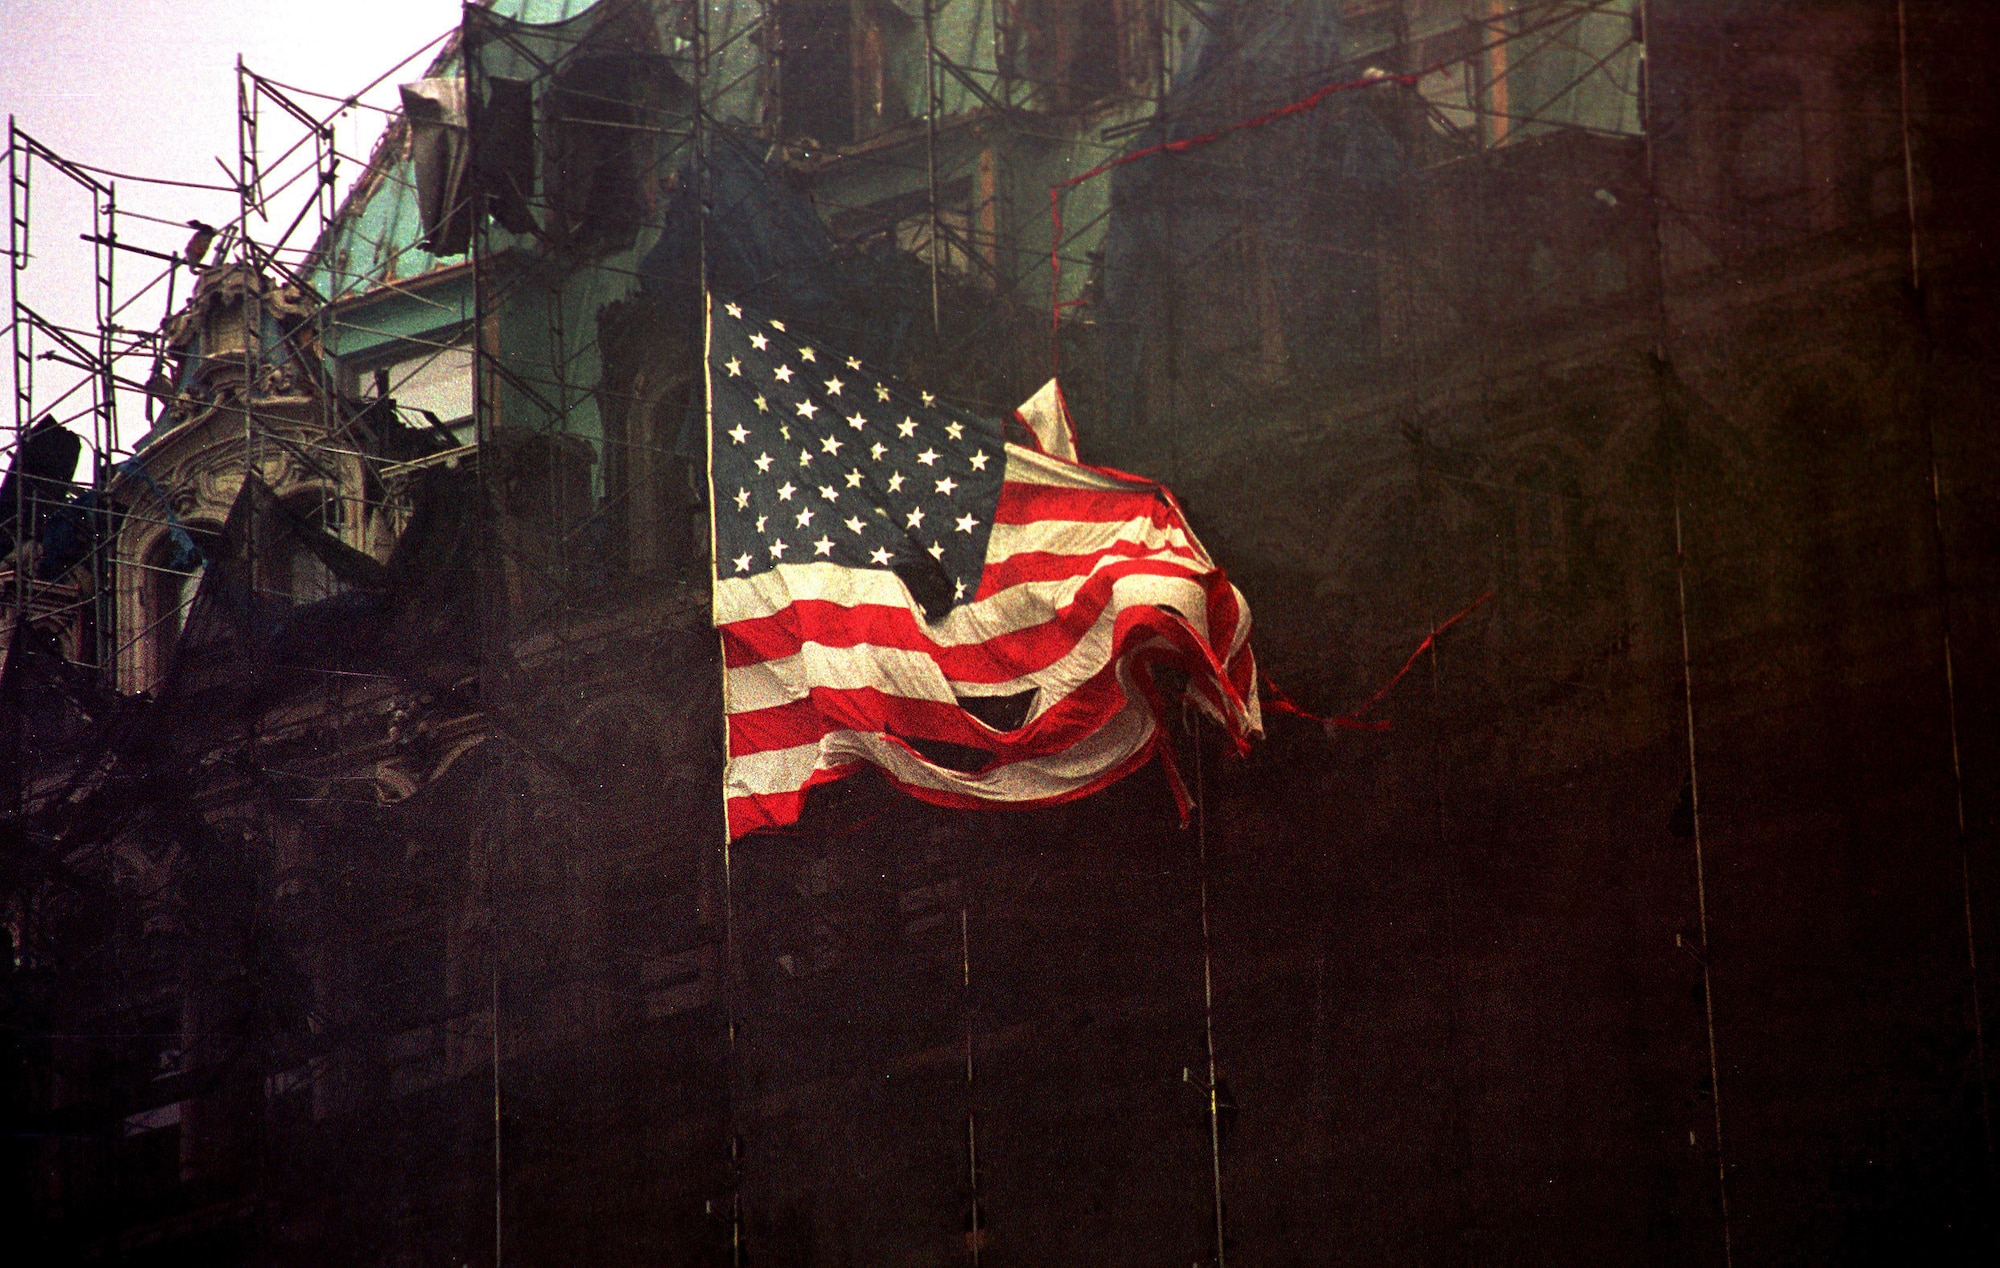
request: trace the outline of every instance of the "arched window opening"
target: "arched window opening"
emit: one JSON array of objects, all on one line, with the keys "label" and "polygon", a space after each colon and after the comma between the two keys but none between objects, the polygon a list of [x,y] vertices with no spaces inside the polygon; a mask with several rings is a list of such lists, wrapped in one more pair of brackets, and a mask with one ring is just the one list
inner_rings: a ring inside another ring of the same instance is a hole
[{"label": "arched window opening", "polygon": [[264,532],[258,545],[256,587],[264,593],[300,605],[317,602],[333,596],[343,587],[320,557],[310,550],[294,527],[308,532],[317,531],[338,537],[341,526],[341,503],[337,497],[316,489],[287,496],[280,504],[284,514]]},{"label": "arched window opening", "polygon": [[164,669],[185,627],[208,562],[220,543],[219,529],[206,525],[188,525],[180,532],[168,532],[150,552],[147,561],[147,593],[146,616],[158,664]]}]

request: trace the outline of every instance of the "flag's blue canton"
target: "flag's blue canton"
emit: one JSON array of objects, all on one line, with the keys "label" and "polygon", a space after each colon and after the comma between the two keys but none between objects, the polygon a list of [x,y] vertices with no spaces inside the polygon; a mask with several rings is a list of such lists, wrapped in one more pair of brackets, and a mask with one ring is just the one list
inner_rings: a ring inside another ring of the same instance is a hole
[{"label": "flag's blue canton", "polygon": [[829,562],[848,567],[886,569],[934,561],[957,604],[976,594],[1005,466],[1001,425],[946,405],[749,308],[718,301],[713,312],[711,343],[713,482],[716,499],[717,577],[747,577],[783,564]]}]

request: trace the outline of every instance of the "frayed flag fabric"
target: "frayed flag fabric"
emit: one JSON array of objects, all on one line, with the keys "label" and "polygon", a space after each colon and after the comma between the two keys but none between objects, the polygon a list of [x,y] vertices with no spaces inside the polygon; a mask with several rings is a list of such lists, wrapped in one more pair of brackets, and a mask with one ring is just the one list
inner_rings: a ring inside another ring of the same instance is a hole
[{"label": "frayed flag fabric", "polygon": [[1049,803],[1091,794],[1138,768],[1162,748],[1162,721],[1170,707],[1158,669],[1171,667],[1190,701],[1219,722],[1240,748],[1262,732],[1246,603],[1194,536],[1173,497],[1160,484],[1007,442],[1001,425],[894,380],[749,306],[713,300],[708,311],[706,364],[714,572],[713,619],[721,635],[727,739],[725,798],[730,838],[796,821],[810,788],[873,765],[907,794],[938,804],[971,807]]}]

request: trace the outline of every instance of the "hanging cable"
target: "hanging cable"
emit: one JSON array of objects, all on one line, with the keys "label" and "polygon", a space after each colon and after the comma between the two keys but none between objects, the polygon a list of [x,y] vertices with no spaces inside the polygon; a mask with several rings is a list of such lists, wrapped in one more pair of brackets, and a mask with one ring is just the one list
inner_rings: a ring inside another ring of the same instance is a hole
[{"label": "hanging cable", "polygon": [[493,1197],[494,1258],[495,1268],[500,1268],[504,1262],[503,1251],[503,1125],[502,1104],[499,977],[500,959],[498,939],[501,921],[489,895],[491,978],[491,997],[492,1023],[490,1028],[493,1150]]},{"label": "hanging cable", "polygon": [[1198,729],[1189,727],[1193,738],[1196,791],[1195,803],[1199,868],[1199,900],[1202,955],[1204,1031],[1207,1068],[1207,1093],[1211,1160],[1213,1215],[1216,1268],[1226,1268],[1225,1220],[1220,1161],[1220,1107],[1214,1024],[1214,1003],[1206,831],[1206,798],[1201,738]]},{"label": "hanging cable", "polygon": [[[488,347],[488,228],[484,217],[476,217],[468,252],[472,275],[472,402],[475,442],[483,453],[491,438],[496,401],[488,368],[498,349]],[[500,1031],[501,1015],[499,991],[500,933],[496,892],[488,890],[491,1005],[492,1162],[494,1262],[500,1268],[504,1245],[504,1153]],[[481,665],[488,662],[484,650],[495,641],[490,584],[491,558],[482,550],[479,566],[474,569],[474,606]],[[476,58],[467,60],[467,93],[475,97],[484,90],[479,78],[482,63]],[[489,499],[492,491],[489,464],[479,463],[477,469],[482,491]],[[490,707],[490,678],[482,671],[478,690]]]},{"label": "hanging cable", "polygon": [[[1994,1161],[1994,1140],[1983,1028],[1983,1016],[1958,715],[1947,543],[1944,526],[1935,419],[1929,405],[1929,374],[1934,351],[1927,324],[1923,325],[1924,365],[1918,388],[1925,443],[1934,552],[1936,560],[1936,604],[1939,616],[1956,834],[1959,856],[1975,1061],[1984,1145],[1989,1171]],[[1899,110],[1909,246],[1909,274],[1913,301],[1921,307],[1924,302],[1919,223],[1910,113],[1907,0],[1897,0]]]},{"label": "hanging cable", "polygon": [[937,65],[939,56],[935,36],[935,12],[937,0],[923,0],[923,26],[925,46],[926,137],[926,168],[929,224],[929,283],[933,336],[938,335],[940,327],[939,275],[940,229],[937,160],[938,120]]},{"label": "hanging cable", "polygon": [[[1725,1268],[1733,1268],[1733,1238],[1724,1132],[1707,903],[1705,851],[1701,820],[1697,752],[1697,732],[1692,681],[1691,640],[1689,630],[1681,486],[1684,456],[1676,447],[1670,479],[1677,617],[1682,675],[1683,714],[1692,841],[1695,870],[1699,945],[1694,956],[1700,966],[1721,1233]],[[1669,366],[1666,251],[1659,210],[1659,183],[1656,141],[1658,126],[1652,95],[1650,3],[1640,0],[1639,9],[1645,177],[1648,192],[1656,303],[1655,361],[1662,368]]]},{"label": "hanging cable", "polygon": [[973,1268],[978,1268],[984,1239],[985,1221],[980,1202],[980,1177],[978,1152],[975,1047],[975,1022],[969,952],[969,916],[967,906],[962,902],[960,912],[962,985],[962,1009],[964,1017],[965,1035],[966,1143],[970,1205],[966,1235],[969,1259]]}]

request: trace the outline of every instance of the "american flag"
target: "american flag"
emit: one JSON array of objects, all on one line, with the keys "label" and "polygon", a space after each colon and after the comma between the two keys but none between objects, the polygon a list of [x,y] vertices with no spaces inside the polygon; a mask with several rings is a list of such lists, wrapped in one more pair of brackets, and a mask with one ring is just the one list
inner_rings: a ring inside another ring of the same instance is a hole
[{"label": "american flag", "polygon": [[708,313],[707,393],[714,542],[713,616],[723,640],[728,747],[725,786],[729,837],[796,821],[809,789],[872,764],[912,796],[957,807],[1052,802],[1086,795],[1139,768],[1159,746],[1164,700],[1153,670],[1169,664],[1186,676],[1188,695],[1242,744],[1261,731],[1246,605],[1192,534],[1172,497],[1161,485],[1006,441],[1002,424],[905,385],[779,319],[718,299]]}]

